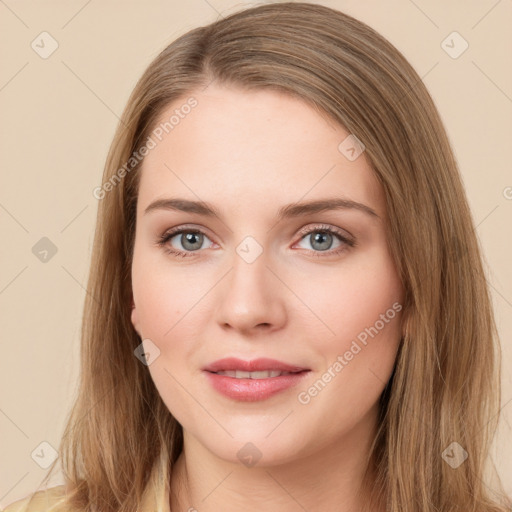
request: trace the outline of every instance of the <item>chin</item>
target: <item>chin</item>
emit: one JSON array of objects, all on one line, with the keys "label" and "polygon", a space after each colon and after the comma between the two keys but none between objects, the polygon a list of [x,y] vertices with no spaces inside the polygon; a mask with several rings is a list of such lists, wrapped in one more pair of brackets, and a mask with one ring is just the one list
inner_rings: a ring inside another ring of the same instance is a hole
[{"label": "chin", "polygon": [[218,440],[210,437],[202,440],[205,447],[219,458],[228,462],[248,467],[268,467],[281,465],[294,461],[308,449],[304,444],[304,434],[300,434],[296,437],[301,438],[301,443],[283,429],[281,433],[274,432],[269,435],[268,428],[264,432],[248,429],[244,432],[232,432],[233,438]]}]

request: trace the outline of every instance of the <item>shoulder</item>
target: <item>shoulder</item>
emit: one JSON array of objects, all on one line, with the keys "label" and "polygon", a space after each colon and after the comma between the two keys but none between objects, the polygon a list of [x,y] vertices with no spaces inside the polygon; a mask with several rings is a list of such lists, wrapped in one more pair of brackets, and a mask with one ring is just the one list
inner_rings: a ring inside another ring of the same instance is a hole
[{"label": "shoulder", "polygon": [[[2,509],[2,512],[64,512],[63,505],[65,498],[65,486],[63,485],[58,486],[32,493],[24,498],[9,504],[6,508]],[[68,510],[65,512],[73,512]]]}]

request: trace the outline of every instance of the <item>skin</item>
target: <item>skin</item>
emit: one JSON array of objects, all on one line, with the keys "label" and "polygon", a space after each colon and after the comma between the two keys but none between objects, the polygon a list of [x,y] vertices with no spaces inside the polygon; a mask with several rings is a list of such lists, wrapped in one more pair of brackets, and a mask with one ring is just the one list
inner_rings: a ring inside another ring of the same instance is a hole
[{"label": "skin", "polygon": [[[199,104],[146,156],[141,172],[132,273],[134,306],[131,320],[142,340],[149,339],[161,352],[148,368],[165,405],[184,428],[184,449],[171,476],[171,510],[229,511],[358,511],[361,505],[356,492],[361,482],[365,461],[377,428],[378,399],[391,375],[402,331],[399,312],[348,362],[307,405],[298,401],[298,394],[308,390],[342,356],[365,328],[372,326],[396,303],[403,304],[404,292],[389,251],[385,228],[387,220],[383,191],[363,154],[351,162],[337,147],[350,134],[300,100],[272,91],[249,91],[213,85],[193,94]],[[201,368],[228,355],[248,360],[266,356],[311,370],[300,384],[263,401],[241,402],[222,396],[210,384]],[[378,218],[355,209],[325,211],[276,222],[277,209],[290,203],[335,197],[349,198],[373,208]],[[156,199],[175,197],[212,203],[221,215],[210,218],[194,213],[157,209],[145,214],[145,209]],[[181,226],[203,230],[205,237],[190,244],[178,233],[165,246],[194,254],[183,259],[168,253],[156,241],[168,230]],[[319,225],[338,228],[358,244],[351,247],[334,237],[322,247],[314,238]],[[246,236],[254,237],[263,252],[249,264],[235,250]],[[262,454],[256,466],[246,467],[236,453],[250,441]],[[166,121],[187,98],[171,104],[160,117]],[[311,235],[300,234],[302,228],[311,228]],[[343,245],[346,250],[333,255]]]}]

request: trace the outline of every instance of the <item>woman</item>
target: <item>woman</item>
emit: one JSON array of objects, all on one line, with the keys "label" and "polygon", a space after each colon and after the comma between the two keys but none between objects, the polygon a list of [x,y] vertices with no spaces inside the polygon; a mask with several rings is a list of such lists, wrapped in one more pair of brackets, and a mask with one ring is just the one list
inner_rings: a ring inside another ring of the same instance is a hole
[{"label": "woman", "polygon": [[83,324],[81,387],[60,447],[66,485],[36,493],[6,510],[194,511],[266,510],[504,512],[511,503],[491,496],[483,472],[499,410],[499,371],[497,336],[478,242],[457,166],[435,106],[417,74],[393,46],[365,24],[326,7],[304,3],[279,3],[252,8],[186,33],[166,48],[146,70],[129,100],[108,156],[102,185],[94,191],[99,210]]}]

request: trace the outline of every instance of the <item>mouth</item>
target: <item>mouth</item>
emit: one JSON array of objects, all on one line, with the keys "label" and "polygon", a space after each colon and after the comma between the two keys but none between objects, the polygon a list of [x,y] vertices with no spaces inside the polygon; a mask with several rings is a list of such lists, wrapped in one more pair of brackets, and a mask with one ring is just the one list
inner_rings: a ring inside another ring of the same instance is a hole
[{"label": "mouth", "polygon": [[224,370],[226,371],[210,372],[215,374],[220,375],[238,379],[262,379],[273,378],[285,375],[292,375],[298,373],[302,373],[301,371],[297,372],[289,372],[276,370],[256,371],[251,372],[238,370]]},{"label": "mouth", "polygon": [[311,371],[310,369],[276,360],[264,358],[248,361],[235,358],[225,358],[211,364],[203,369],[212,387],[221,394],[231,399],[241,401],[255,401],[264,400],[276,394],[284,391],[298,384],[307,373]]},{"label": "mouth", "polygon": [[264,372],[274,372],[273,377],[280,376],[274,373],[287,374],[296,373],[310,370],[308,368],[283,362],[278,360],[266,358],[260,358],[248,361],[233,357],[229,357],[218,360],[203,368],[204,371],[208,371],[212,373],[231,372],[235,372],[235,374],[229,374],[229,376],[240,378],[268,378],[270,375],[260,376]]}]

